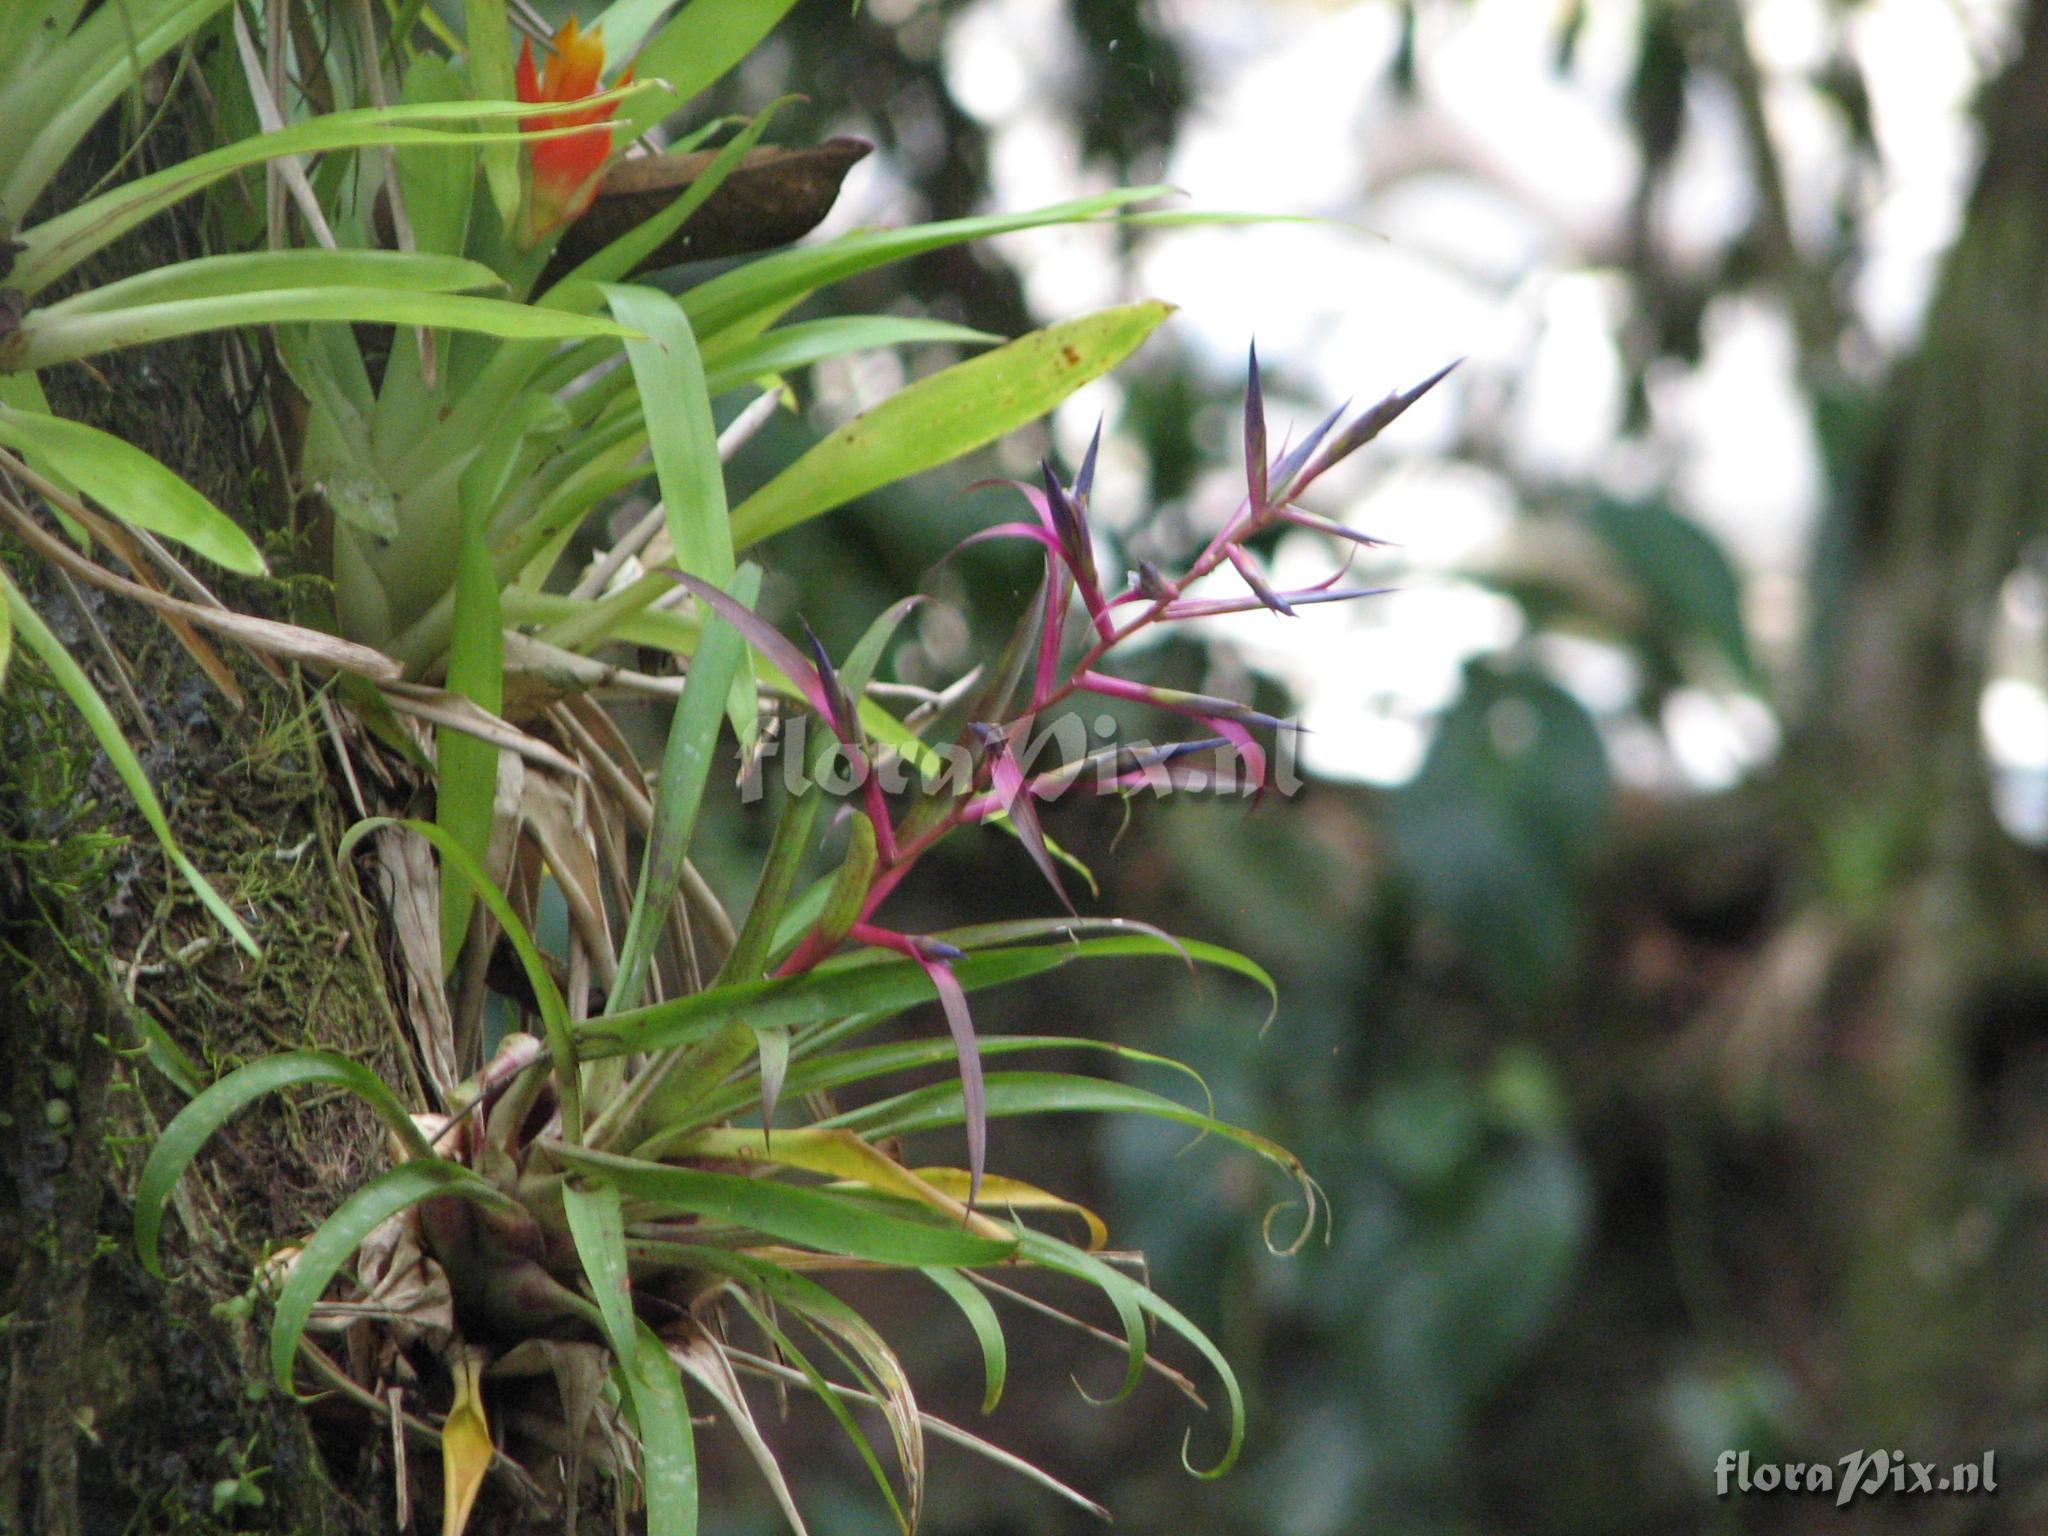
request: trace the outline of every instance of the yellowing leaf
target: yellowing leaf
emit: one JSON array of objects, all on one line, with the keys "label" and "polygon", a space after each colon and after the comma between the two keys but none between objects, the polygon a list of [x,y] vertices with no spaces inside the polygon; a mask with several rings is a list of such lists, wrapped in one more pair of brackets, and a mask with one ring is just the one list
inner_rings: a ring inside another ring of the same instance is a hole
[{"label": "yellowing leaf", "polygon": [[480,1358],[465,1348],[454,1361],[455,1398],[442,1429],[444,1484],[443,1536],[462,1536],[484,1476],[495,1454],[480,1396]]},{"label": "yellowing leaf", "polygon": [[[1049,1210],[1069,1213],[1079,1218],[1089,1231],[1088,1251],[1100,1250],[1107,1242],[1107,1224],[1091,1209],[1021,1180],[985,1173],[981,1180],[979,1205],[981,1209]],[[925,1167],[910,1171],[915,1178],[953,1199],[964,1200],[970,1185],[969,1170],[950,1167]]]},{"label": "yellowing leaf", "polygon": [[935,1187],[862,1139],[845,1131],[804,1128],[767,1133],[753,1128],[711,1128],[696,1131],[674,1151],[692,1156],[774,1164],[829,1176],[917,1203],[967,1225],[968,1230],[1001,1242],[1011,1238],[1006,1228],[978,1213],[969,1218],[963,1184],[957,1193]]}]

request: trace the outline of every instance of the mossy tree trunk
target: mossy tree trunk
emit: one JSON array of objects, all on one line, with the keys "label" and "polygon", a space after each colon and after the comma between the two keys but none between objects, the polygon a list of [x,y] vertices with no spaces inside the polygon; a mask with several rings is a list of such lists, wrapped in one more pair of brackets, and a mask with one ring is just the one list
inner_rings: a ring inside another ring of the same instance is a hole
[{"label": "mossy tree trunk", "polygon": [[[0,558],[104,693],[163,798],[183,846],[261,936],[261,962],[239,953],[175,878],[81,720],[33,658],[16,654],[0,707],[0,1212],[0,1532],[46,1536],[268,1530],[339,1536],[390,1528],[393,1479],[384,1436],[357,1434],[339,1457],[322,1458],[300,1409],[265,1386],[264,1308],[241,1303],[264,1241],[306,1231],[383,1157],[374,1126],[345,1101],[269,1103],[241,1116],[186,1182],[170,1223],[172,1283],[144,1275],[133,1256],[130,1196],[148,1140],[183,1098],[136,1047],[152,1021],[203,1077],[280,1048],[319,1045],[351,1053],[403,1084],[412,1070],[385,984],[374,912],[332,854],[344,821],[309,679],[275,680],[242,656],[229,655],[247,698],[239,709],[221,697],[153,616],[55,578],[21,547],[0,538]],[[219,338],[122,354],[45,379],[59,409],[95,422],[154,453],[266,540],[277,567],[291,570],[290,513],[256,338]],[[202,223],[162,219],[112,253],[100,278],[198,252]],[[286,588],[270,583],[221,593],[232,604],[278,613]]]}]

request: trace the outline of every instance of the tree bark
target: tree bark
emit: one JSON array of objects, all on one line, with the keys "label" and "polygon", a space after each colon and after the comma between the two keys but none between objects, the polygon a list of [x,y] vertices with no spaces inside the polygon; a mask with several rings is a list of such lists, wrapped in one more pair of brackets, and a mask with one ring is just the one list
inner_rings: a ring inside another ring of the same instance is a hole
[{"label": "tree bark", "polygon": [[[264,1307],[243,1300],[264,1242],[306,1231],[382,1157],[375,1126],[344,1102],[257,1105],[222,1133],[185,1182],[166,1226],[170,1284],[143,1274],[133,1254],[131,1194],[150,1140],[184,1099],[141,1047],[151,1029],[203,1079],[276,1049],[315,1045],[349,1052],[403,1084],[411,1071],[365,901],[331,854],[345,820],[323,756],[312,689],[228,655],[247,698],[239,710],[219,694],[153,616],[57,579],[21,546],[0,540],[0,559],[99,686],[143,760],[185,848],[261,938],[263,960],[242,956],[175,877],[80,718],[31,656],[15,654],[0,707],[0,1166],[0,1532],[46,1536],[268,1530],[347,1536],[390,1529],[391,1471],[378,1436],[361,1436],[326,1463],[299,1408],[265,1386]],[[290,570],[288,480],[273,451],[260,349],[252,338],[212,339],[127,352],[45,377],[58,410],[96,423],[155,454],[271,545],[274,563]],[[198,253],[197,212],[160,220],[108,253],[95,281]],[[115,122],[83,156],[82,180],[52,192],[53,203],[75,195],[120,152]],[[251,584],[221,595],[254,611],[279,608],[283,587]],[[167,123],[151,143],[159,156],[194,152],[195,147]]]},{"label": "tree bark", "polygon": [[1821,614],[1815,685],[1786,776],[1794,821],[1804,836],[1803,879],[1776,948],[1822,942],[1831,957],[1803,998],[1765,991],[1745,1004],[1750,1014],[1780,1006],[1806,1014],[1804,1033],[1823,1042],[1822,1183],[1814,1190],[1816,1222],[1832,1236],[1838,1301],[1841,1427],[1847,1444],[1926,1446],[1929,1434],[1982,1434],[1965,1422],[2004,1373],[1992,1332],[2004,1290],[1974,1251],[1982,1220],[1968,1174],[1984,1137],[1972,1118],[1971,1053],[1988,1001],[2013,990],[2048,996],[2048,898],[2039,869],[1997,826],[1978,720],[2001,591],[2048,501],[2048,6],[2048,2],[2025,7],[2017,56],[1983,99],[1984,156],[1961,234],[1945,261],[1919,348],[1890,382],[1864,475],[1845,491],[1834,603]]}]

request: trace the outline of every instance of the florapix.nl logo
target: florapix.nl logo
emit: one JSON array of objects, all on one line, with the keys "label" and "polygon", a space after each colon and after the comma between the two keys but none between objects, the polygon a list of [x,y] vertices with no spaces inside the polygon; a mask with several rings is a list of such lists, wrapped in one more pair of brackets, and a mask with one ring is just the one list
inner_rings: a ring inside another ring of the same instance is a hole
[{"label": "florapix.nl logo", "polygon": [[1715,1464],[1715,1487],[1718,1498],[1739,1495],[1799,1495],[1829,1497],[1841,1508],[1860,1498],[1925,1495],[1996,1494],[1996,1451],[1988,1450],[1976,1461],[1948,1464],[1910,1460],[1901,1450],[1855,1450],[1833,1462],[1785,1462],[1753,1461],[1750,1452],[1722,1451]]}]

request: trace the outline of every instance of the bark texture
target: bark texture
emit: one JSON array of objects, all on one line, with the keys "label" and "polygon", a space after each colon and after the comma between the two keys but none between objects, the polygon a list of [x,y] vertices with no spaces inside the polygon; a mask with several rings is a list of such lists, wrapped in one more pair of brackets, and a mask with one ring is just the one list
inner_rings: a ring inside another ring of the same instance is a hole
[{"label": "bark texture", "polygon": [[1749,1030],[1805,1047],[1815,1090],[1805,1131],[1817,1143],[1819,1178],[1809,1195],[1839,1331],[1824,1395],[1834,1400],[1843,1445],[1922,1445],[1933,1435],[1981,1449],[2038,1386],[2013,1253],[1997,1254],[1996,1195],[1985,1185],[2000,1128],[1982,1117],[1981,1049],[1999,1014],[2048,1004],[2048,889],[2037,862],[2003,834],[1994,816],[1979,718],[2002,588],[2040,532],[2048,487],[2048,125],[2048,3],[2022,8],[2019,51],[1982,100],[1983,159],[1959,238],[1946,258],[1919,347],[1891,379],[1858,476],[1841,490],[1837,541],[1817,582],[1819,665],[1785,778],[1799,853],[1777,926],[1736,1014]]},{"label": "bark texture", "polygon": [[[203,1078],[280,1048],[320,1045],[356,1054],[403,1084],[410,1074],[366,902],[331,854],[345,820],[324,759],[311,689],[296,679],[281,683],[224,649],[247,698],[239,709],[222,697],[153,617],[53,577],[20,547],[0,540],[0,558],[101,689],[156,785],[184,847],[261,937],[261,962],[239,953],[176,879],[83,722],[32,658],[17,654],[0,705],[0,1340],[0,1531],[65,1536],[270,1529],[331,1536],[389,1529],[390,1473],[370,1450],[334,1462],[346,1490],[328,1476],[306,1417],[265,1385],[264,1309],[243,1299],[264,1241],[307,1229],[381,1158],[372,1124],[342,1101],[259,1104],[223,1134],[187,1180],[168,1225],[171,1284],[144,1275],[133,1257],[131,1195],[148,1142],[183,1099],[140,1048],[153,1027]],[[126,352],[45,378],[57,409],[107,428],[157,455],[268,543],[274,567],[291,570],[290,509],[267,422],[263,355],[252,339],[217,339]],[[158,221],[107,254],[95,281],[200,252],[203,226],[192,212]],[[110,131],[51,202],[75,198],[120,150]],[[290,589],[274,582],[221,591],[252,611],[280,613]],[[170,123],[149,146],[165,158],[193,151]]]}]

